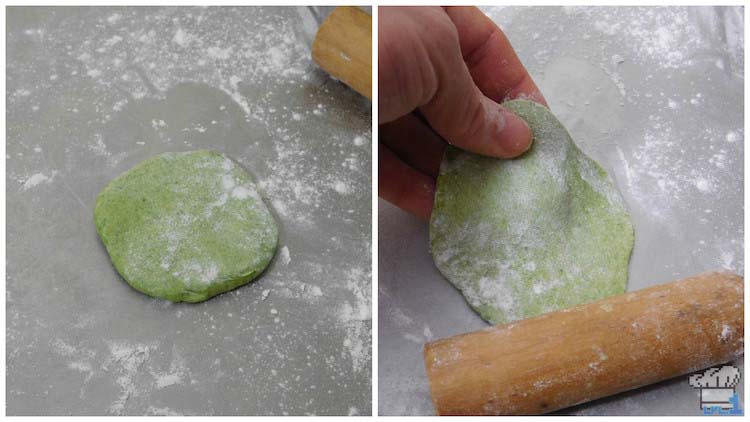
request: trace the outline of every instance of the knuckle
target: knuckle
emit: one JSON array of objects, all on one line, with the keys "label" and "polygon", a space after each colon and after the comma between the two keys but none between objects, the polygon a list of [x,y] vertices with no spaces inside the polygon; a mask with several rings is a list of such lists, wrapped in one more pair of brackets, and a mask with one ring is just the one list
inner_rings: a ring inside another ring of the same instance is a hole
[{"label": "knuckle", "polygon": [[379,54],[379,67],[380,101],[385,104],[397,104],[406,109],[402,111],[408,112],[424,104],[434,95],[438,88],[438,79],[430,59],[429,46],[425,46],[420,36],[411,31],[403,33],[399,40],[388,40],[380,50],[382,54],[382,62]]},{"label": "knuckle", "polygon": [[467,143],[473,143],[477,142],[482,138],[480,136],[487,126],[486,110],[480,101],[468,101],[466,105],[462,108],[458,114],[455,126],[456,133],[455,137]]}]

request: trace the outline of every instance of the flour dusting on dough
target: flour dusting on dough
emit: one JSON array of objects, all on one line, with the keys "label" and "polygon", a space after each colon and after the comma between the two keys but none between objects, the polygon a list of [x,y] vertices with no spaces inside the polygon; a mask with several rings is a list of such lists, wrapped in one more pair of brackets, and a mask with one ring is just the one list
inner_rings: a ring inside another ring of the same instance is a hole
[{"label": "flour dusting on dough", "polygon": [[[250,176],[221,154],[209,151],[195,151],[182,153],[166,153],[147,160],[112,181],[97,198],[95,217],[98,231],[118,270],[128,282],[147,294],[174,301],[200,301],[245,283],[259,274],[271,259],[276,245],[278,230],[272,216],[256,192]],[[139,217],[136,224],[130,223],[133,214]]]},{"label": "flour dusting on dough", "polygon": [[524,100],[515,100],[503,104],[525,118],[533,130],[535,139],[531,150],[516,160],[498,160],[451,149],[446,152],[438,181],[435,205],[430,227],[431,250],[437,267],[464,295],[471,306],[484,318],[494,324],[504,323],[595,300],[624,291],[627,278],[627,266],[633,244],[633,230],[623,201],[605,171],[576,148],[565,129],[546,108]]}]

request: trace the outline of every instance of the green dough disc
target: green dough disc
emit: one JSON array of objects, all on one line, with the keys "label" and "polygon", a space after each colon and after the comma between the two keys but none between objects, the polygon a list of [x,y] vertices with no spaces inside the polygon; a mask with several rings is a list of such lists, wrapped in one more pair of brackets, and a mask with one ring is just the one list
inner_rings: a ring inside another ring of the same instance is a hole
[{"label": "green dough disc", "polygon": [[445,153],[441,167],[430,225],[431,252],[437,267],[444,276],[460,290],[472,308],[490,323],[501,324],[592,301],[625,292],[628,264],[634,241],[633,229],[622,198],[604,169],[578,149],[564,127],[547,108],[527,100],[514,100],[502,104],[529,123],[534,139],[531,149],[518,159],[502,160],[476,155],[451,147]]},{"label": "green dough disc", "polygon": [[262,272],[274,256],[278,239],[278,228],[275,220],[258,193],[250,175],[223,154],[206,150],[177,153],[165,153],[146,160],[118,177],[106,186],[97,198],[94,216],[97,231],[116,269],[131,286],[147,295],[176,302],[200,302],[249,282]]}]

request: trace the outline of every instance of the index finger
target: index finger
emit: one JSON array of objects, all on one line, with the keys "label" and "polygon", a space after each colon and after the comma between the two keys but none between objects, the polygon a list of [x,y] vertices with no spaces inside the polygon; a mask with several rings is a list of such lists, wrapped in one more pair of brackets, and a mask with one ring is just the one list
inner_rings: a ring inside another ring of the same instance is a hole
[{"label": "index finger", "polygon": [[456,7],[445,7],[446,12],[457,29],[462,55],[476,84],[485,96],[499,103],[513,98],[525,98],[548,106],[546,101],[538,88],[516,54],[508,39],[499,27],[481,11],[475,7],[458,6]]}]

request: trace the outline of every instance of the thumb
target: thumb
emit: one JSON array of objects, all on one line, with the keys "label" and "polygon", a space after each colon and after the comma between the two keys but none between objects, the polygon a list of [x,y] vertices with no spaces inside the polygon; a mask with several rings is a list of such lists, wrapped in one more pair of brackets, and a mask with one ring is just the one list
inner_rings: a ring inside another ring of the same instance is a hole
[{"label": "thumb", "polygon": [[452,144],[463,149],[480,154],[502,158],[512,158],[520,155],[530,148],[532,140],[532,134],[526,122],[516,115],[485,96],[481,92],[469,77],[463,84],[470,85],[463,94],[449,86],[439,89],[435,97],[427,104],[420,108],[423,114],[435,131]]},{"label": "thumb", "polygon": [[[396,117],[400,113],[418,108],[433,129],[446,140],[457,147],[480,154],[502,158],[510,158],[520,155],[530,147],[532,136],[528,125],[520,118],[484,95],[474,82],[462,56],[457,30],[447,14],[440,8],[403,8],[391,22],[401,21],[399,27],[389,31],[382,27],[385,22],[381,11],[379,34],[381,47],[388,50],[378,54],[387,60],[379,61],[380,117]],[[413,29],[405,32],[403,28]]]}]

